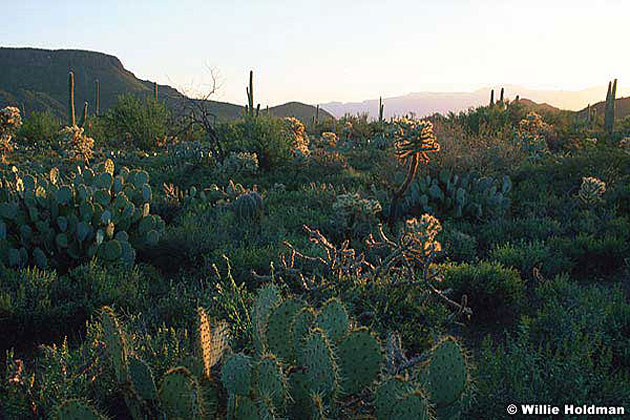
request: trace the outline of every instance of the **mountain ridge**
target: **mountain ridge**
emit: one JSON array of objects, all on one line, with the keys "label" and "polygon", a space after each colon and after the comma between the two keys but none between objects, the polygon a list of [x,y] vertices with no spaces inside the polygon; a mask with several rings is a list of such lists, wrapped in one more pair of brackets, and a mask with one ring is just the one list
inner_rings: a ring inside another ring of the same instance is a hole
[{"label": "mountain ridge", "polygon": [[[71,69],[75,74],[75,105],[78,110],[82,109],[83,103],[87,101],[91,115],[95,110],[95,80],[99,80],[100,89],[100,109],[101,113],[114,104],[120,95],[129,93],[139,97],[153,96],[154,85],[152,81],[139,79],[133,72],[125,68],[121,60],[116,56],[96,51],[76,49],[58,49],[54,50],[28,47],[21,48],[11,47],[0,47],[0,106],[15,105],[27,113],[47,110],[64,119],[67,114],[68,88],[68,73]],[[280,117],[294,116],[304,121],[309,120],[315,115],[316,110],[314,106],[296,102],[289,103],[268,108],[272,114]],[[240,117],[244,111],[244,106],[218,101],[208,100],[209,108],[216,114],[218,119],[229,120]],[[158,97],[173,109],[177,109],[187,97],[176,89],[168,85],[158,84]],[[333,118],[330,114],[320,109],[320,118]]]}]

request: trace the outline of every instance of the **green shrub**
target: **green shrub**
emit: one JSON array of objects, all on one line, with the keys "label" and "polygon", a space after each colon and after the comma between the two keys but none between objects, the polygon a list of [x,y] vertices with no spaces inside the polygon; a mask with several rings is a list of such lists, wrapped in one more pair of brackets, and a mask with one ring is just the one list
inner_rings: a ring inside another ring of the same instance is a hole
[{"label": "green shrub", "polygon": [[628,341],[630,334],[630,306],[626,301],[621,289],[598,286],[582,287],[565,276],[561,276],[537,288],[536,294],[543,305],[534,318],[524,318],[515,333],[507,336],[503,345],[488,337],[484,342],[477,364],[476,380],[477,390],[475,403],[468,412],[466,418],[503,418],[507,404],[548,401],[560,406],[564,404],[607,406],[623,406],[630,397],[630,383],[626,374],[630,360]]},{"label": "green shrub", "polygon": [[16,141],[20,144],[31,146],[49,146],[58,142],[59,138],[59,131],[62,123],[50,112],[34,112],[24,119],[23,123],[16,135]]},{"label": "green shrub", "polygon": [[489,258],[502,264],[508,267],[513,267],[519,270],[524,278],[532,278],[534,268],[538,268],[543,276],[552,276],[564,272],[570,271],[573,267],[573,263],[565,253],[559,252],[552,246],[542,241],[535,240],[530,242],[522,241],[515,243],[508,243],[497,246],[489,252]]},{"label": "green shrub", "polygon": [[463,232],[446,226],[439,240],[440,240],[443,245],[443,250],[442,255],[452,261],[459,262],[471,262],[475,259],[477,252],[477,239],[473,236],[467,234]]},{"label": "green shrub", "polygon": [[464,294],[468,296],[468,303],[473,311],[473,317],[483,320],[500,319],[502,315],[515,314],[523,302],[525,286],[518,272],[496,263],[482,262],[478,264],[446,264],[439,267],[443,270],[444,279],[443,284],[444,289],[452,289],[451,297],[459,302]]},{"label": "green shrub", "polygon": [[152,98],[147,98],[143,101],[132,95],[122,95],[114,105],[108,109],[103,118],[105,119],[108,132],[118,137],[123,144],[133,145],[144,150],[150,150],[157,147],[157,140],[166,136],[168,132],[170,113],[165,104],[156,101]]},{"label": "green shrub", "polygon": [[259,117],[242,119],[222,124],[218,126],[217,130],[222,143],[231,151],[242,152],[254,152],[257,156],[260,167],[265,170],[286,164],[293,159],[292,153],[293,135],[288,130],[284,120],[268,116],[257,116]]}]

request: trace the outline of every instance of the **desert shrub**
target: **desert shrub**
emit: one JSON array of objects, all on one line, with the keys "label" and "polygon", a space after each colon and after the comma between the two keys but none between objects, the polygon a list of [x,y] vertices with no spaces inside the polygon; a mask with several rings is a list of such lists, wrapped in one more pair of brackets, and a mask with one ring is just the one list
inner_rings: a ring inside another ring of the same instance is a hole
[{"label": "desert shrub", "polygon": [[562,272],[570,271],[574,266],[572,261],[564,253],[560,252],[552,246],[542,241],[534,240],[529,242],[521,240],[520,242],[500,244],[490,251],[489,258],[502,264],[508,267],[513,267],[519,270],[524,278],[532,278],[534,268],[539,269],[542,274],[546,276],[552,276]]},{"label": "desert shrub", "polygon": [[630,397],[630,384],[626,374],[630,352],[628,348],[630,309],[621,289],[598,286],[584,287],[576,284],[565,276],[561,276],[539,287],[536,293],[543,304],[534,318],[523,318],[516,332],[507,336],[503,345],[488,337],[484,342],[478,362],[476,401],[466,415],[471,418],[502,418],[507,404],[533,401],[553,401],[553,405],[573,404],[577,405],[616,406],[623,405]]},{"label": "desert shrub", "polygon": [[24,119],[22,126],[16,135],[16,141],[20,144],[27,145],[50,146],[58,143],[59,131],[61,124],[60,120],[50,112],[32,112],[28,117]]},{"label": "desert shrub", "polygon": [[612,274],[620,270],[627,255],[630,250],[629,239],[627,235],[623,235],[612,233],[607,233],[603,235],[597,235],[582,233],[572,238],[554,238],[549,241],[549,245],[555,250],[555,254],[571,261],[573,268],[572,274],[576,277],[592,280],[600,279],[603,276]]},{"label": "desert shrub", "polygon": [[170,113],[166,105],[151,98],[147,98],[143,101],[132,95],[121,95],[113,106],[109,108],[104,116],[108,132],[117,137],[125,144],[131,145],[146,150],[150,150],[157,147],[157,140],[164,137],[168,134],[168,124],[170,117]]},{"label": "desert shrub", "polygon": [[292,148],[295,137],[290,133],[284,120],[265,115],[254,118],[247,118],[220,124],[217,129],[221,142],[232,151],[251,152],[256,153],[261,168],[266,170],[285,165],[293,160]]},{"label": "desert shrub", "polygon": [[477,264],[456,264],[452,263],[439,266],[444,276],[443,287],[452,289],[452,296],[456,301],[460,301],[463,295],[467,295],[469,305],[472,309],[474,318],[482,320],[500,319],[504,315],[515,315],[522,303],[525,287],[520,275],[515,269],[507,268],[500,264],[487,262],[481,262]]},{"label": "desert shrub", "polygon": [[78,267],[63,276],[53,271],[45,271],[35,268],[21,269],[16,271],[4,268],[0,268],[3,281],[0,285],[0,327],[10,335],[11,340],[3,342],[0,347],[6,348],[33,340],[37,343],[60,338],[84,327],[85,321],[104,305],[115,305],[126,310],[139,311],[146,310],[151,305],[147,299],[152,282],[157,279],[146,270],[141,270],[137,267],[131,270],[114,267],[104,268],[94,261],[86,265]]},{"label": "desert shrub", "polygon": [[444,244],[442,256],[447,258],[452,261],[459,262],[471,262],[475,259],[477,252],[477,240],[475,237],[453,228],[448,227],[444,229],[441,238],[442,243]]},{"label": "desert shrub", "polygon": [[553,236],[559,235],[566,231],[567,227],[557,220],[549,217],[533,217],[522,217],[516,218],[491,220],[471,230],[481,246],[486,249],[491,248],[498,244],[502,244],[508,242],[517,242],[521,240],[529,241],[538,240],[543,241]]}]

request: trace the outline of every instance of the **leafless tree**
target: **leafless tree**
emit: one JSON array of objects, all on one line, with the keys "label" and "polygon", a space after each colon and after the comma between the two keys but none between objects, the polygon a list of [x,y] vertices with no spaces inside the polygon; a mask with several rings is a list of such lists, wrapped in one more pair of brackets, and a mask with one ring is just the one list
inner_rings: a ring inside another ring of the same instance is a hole
[{"label": "leafless tree", "polygon": [[216,128],[217,120],[217,116],[214,111],[215,107],[211,101],[211,97],[216,94],[220,87],[218,83],[217,71],[207,65],[207,69],[211,78],[211,82],[200,90],[192,88],[182,90],[183,93],[181,101],[177,104],[177,113],[180,117],[181,126],[178,131],[179,135],[183,134],[196,127],[200,127],[204,131],[207,141],[210,145],[217,161],[222,162],[224,158],[225,152],[221,144]]}]

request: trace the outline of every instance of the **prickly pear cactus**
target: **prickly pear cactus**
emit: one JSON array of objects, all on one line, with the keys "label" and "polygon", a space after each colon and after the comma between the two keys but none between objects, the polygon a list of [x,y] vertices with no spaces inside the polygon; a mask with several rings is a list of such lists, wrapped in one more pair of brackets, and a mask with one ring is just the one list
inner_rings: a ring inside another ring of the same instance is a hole
[{"label": "prickly pear cactus", "polygon": [[339,388],[339,378],[338,369],[330,343],[323,330],[314,328],[304,342],[303,358],[299,363],[305,367],[306,378],[310,392],[320,393],[328,398],[333,397],[337,392]]},{"label": "prickly pear cactus", "polygon": [[375,381],[381,369],[383,358],[381,348],[375,337],[365,328],[361,328],[351,332],[337,345],[336,355],[339,362],[339,369],[342,380],[342,389],[344,393],[349,394],[357,393],[369,386]]},{"label": "prickly pear cactus", "polygon": [[258,289],[256,298],[254,303],[253,316],[255,327],[255,345],[256,349],[259,354],[263,353],[265,349],[265,345],[266,341],[265,334],[267,319],[272,310],[277,307],[282,300],[278,289],[274,284],[269,284]]},{"label": "prickly pear cactus", "polygon": [[301,309],[293,319],[290,328],[291,339],[292,339],[296,352],[296,356],[298,359],[302,356],[304,343],[304,339],[309,335],[310,331],[315,324],[317,316],[316,312],[311,307],[306,307]]},{"label": "prickly pear cactus", "polygon": [[251,357],[241,354],[234,354],[225,361],[222,368],[221,380],[226,390],[229,394],[246,396],[249,395],[253,379],[253,363]]},{"label": "prickly pear cactus", "polygon": [[393,406],[388,420],[407,420],[411,419],[418,420],[427,420],[432,419],[430,411],[430,404],[424,395],[419,391],[415,391],[415,392],[408,394],[397,400],[395,405]]},{"label": "prickly pear cactus", "polygon": [[223,356],[228,345],[229,331],[227,323],[223,322],[219,322],[215,328],[211,327],[208,316],[203,308],[199,306],[198,311],[198,342],[203,364],[204,375],[207,379],[211,379],[211,370]]},{"label": "prickly pear cactus", "polygon": [[106,420],[106,417],[99,413],[92,407],[86,403],[76,400],[69,400],[60,404],[56,409],[53,418],[56,420]]},{"label": "prickly pear cactus", "polygon": [[164,222],[159,217],[150,214],[151,190],[146,172],[121,168],[118,174],[114,176],[113,162],[109,160],[94,169],[78,167],[77,172],[68,177],[62,177],[57,169],[45,174],[21,174],[19,170],[5,171],[0,170],[0,182],[3,187],[0,193],[0,248],[8,248],[7,257],[2,256],[5,264],[21,267],[32,264],[42,268],[64,268],[76,266],[96,256],[107,263],[119,262],[128,265],[134,264],[136,248],[156,244],[164,227]]},{"label": "prickly pear cactus", "polygon": [[102,310],[101,317],[101,321],[103,332],[103,338],[105,342],[107,351],[111,360],[117,380],[120,384],[127,380],[128,372],[128,352],[125,338],[118,320],[113,310],[109,307],[105,306]]},{"label": "prickly pear cactus", "polygon": [[302,308],[302,303],[297,299],[287,299],[273,311],[269,315],[265,334],[267,342],[267,347],[268,351],[274,354],[284,362],[290,362],[295,359],[295,349],[292,340],[288,339],[287,333],[290,331],[291,324],[294,318]]},{"label": "prickly pear cactus", "polygon": [[255,387],[257,395],[264,400],[269,400],[272,407],[276,407],[282,409],[286,406],[287,398],[287,387],[286,378],[283,372],[282,367],[278,360],[272,355],[264,355],[258,362],[256,369]]},{"label": "prickly pear cactus", "polygon": [[436,404],[438,408],[447,406],[459,402],[469,383],[469,379],[467,363],[462,349],[456,340],[451,337],[446,337],[432,349],[431,357],[429,362],[420,373],[420,380],[424,387],[428,392],[432,401]]},{"label": "prickly pear cactus", "polygon": [[168,419],[187,420],[196,420],[203,418],[203,406],[202,393],[198,383],[194,376],[185,368],[181,367],[170,369],[164,376],[159,391],[159,398],[162,408]]},{"label": "prickly pear cactus", "polygon": [[239,420],[259,420],[259,408],[255,401],[251,397],[247,396],[236,395],[229,398],[233,398],[233,410],[228,413],[228,419]]},{"label": "prickly pear cactus", "polygon": [[387,380],[380,384],[375,393],[375,413],[378,420],[385,420],[390,418],[393,408],[404,396],[414,392],[414,386],[400,376],[388,378]]},{"label": "prickly pear cactus", "polygon": [[134,356],[131,356],[128,361],[128,367],[130,383],[135,394],[143,400],[152,401],[157,400],[158,395],[152,372],[149,366],[142,360]]},{"label": "prickly pear cactus", "polygon": [[317,326],[324,331],[331,342],[336,343],[344,336],[345,336],[349,329],[349,319],[348,314],[344,306],[339,299],[334,298],[327,301],[320,310],[320,312],[317,318]]}]

